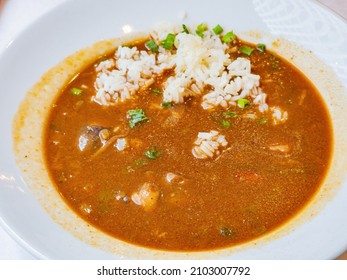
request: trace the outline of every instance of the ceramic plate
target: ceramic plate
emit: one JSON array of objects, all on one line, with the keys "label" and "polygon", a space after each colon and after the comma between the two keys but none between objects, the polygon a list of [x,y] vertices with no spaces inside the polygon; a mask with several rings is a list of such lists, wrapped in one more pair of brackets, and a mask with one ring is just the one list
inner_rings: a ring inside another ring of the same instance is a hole
[{"label": "ceramic plate", "polygon": [[[193,23],[205,22],[230,27],[237,33],[256,29],[276,37],[281,36],[311,51],[321,60],[333,69],[339,80],[347,88],[347,25],[344,20],[312,1],[289,0],[220,1],[187,1],[183,0],[167,1],[160,0],[144,1],[75,0],[64,3],[42,17],[25,30],[9,45],[0,58],[0,87],[1,99],[0,108],[1,153],[0,160],[0,220],[2,225],[11,236],[38,258],[47,259],[117,259],[125,257],[132,258],[136,257],[109,253],[82,242],[60,226],[45,212],[32,194],[15,163],[12,147],[12,120],[20,102],[34,83],[38,81],[43,73],[69,55],[100,40],[120,36],[129,31],[142,31],[153,27],[163,21]],[[347,183],[345,179],[326,205],[322,208],[316,216],[287,234],[263,245],[251,247],[218,257],[236,259],[328,259],[335,258],[347,248]]]}]

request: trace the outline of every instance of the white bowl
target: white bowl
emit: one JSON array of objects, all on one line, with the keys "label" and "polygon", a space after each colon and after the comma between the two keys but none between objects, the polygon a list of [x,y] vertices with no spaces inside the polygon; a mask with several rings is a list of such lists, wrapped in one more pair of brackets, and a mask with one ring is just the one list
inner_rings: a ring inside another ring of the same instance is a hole
[{"label": "white bowl", "polygon": [[[211,1],[207,2],[178,0],[174,1],[156,1],[147,2],[131,0],[123,2],[103,0],[77,0],[64,3],[38,20],[18,36],[0,57],[0,87],[2,98],[0,113],[1,144],[0,173],[0,214],[2,226],[22,245],[39,258],[58,259],[93,259],[146,258],[169,259],[180,258],[281,259],[333,259],[347,248],[347,180],[347,136],[343,113],[347,108],[347,95],[345,89],[347,85],[347,23],[314,2],[295,0]],[[271,42],[280,37],[290,40],[293,44],[281,39],[279,44],[272,45],[273,49],[291,61],[307,74],[321,92],[329,108],[333,119],[335,143],[333,162],[325,183],[311,204],[290,222],[275,232],[260,239],[241,246],[213,252],[197,253],[174,253],[145,249],[115,240],[89,227],[66,207],[56,193],[53,199],[46,194],[55,192],[52,188],[39,195],[36,190],[41,188],[23,180],[23,174],[16,165],[12,148],[12,119],[26,93],[45,72],[69,55],[100,40],[120,36],[129,31],[143,31],[151,28],[161,21],[193,23],[207,22],[213,25],[218,23],[233,30],[242,37],[252,41],[260,38],[271,46]],[[59,206],[47,210],[47,204],[53,201]]]}]

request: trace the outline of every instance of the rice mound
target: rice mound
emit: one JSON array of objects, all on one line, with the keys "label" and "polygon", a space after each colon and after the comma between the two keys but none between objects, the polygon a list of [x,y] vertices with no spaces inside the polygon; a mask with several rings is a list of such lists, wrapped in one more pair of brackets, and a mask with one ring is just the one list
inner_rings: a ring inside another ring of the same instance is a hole
[{"label": "rice mound", "polygon": [[[221,38],[210,31],[205,31],[202,38],[195,34],[177,33],[174,44],[176,49],[169,51],[160,46],[157,53],[146,51],[140,51],[135,47],[119,47],[113,59],[101,62],[96,66],[97,76],[95,83],[96,93],[94,100],[102,105],[113,105],[131,98],[141,87],[150,85],[155,75],[160,75],[165,70],[174,68],[175,74],[166,81],[163,97],[164,102],[182,103],[187,96],[202,95],[207,85],[214,87],[213,91],[204,95],[202,105],[205,110],[218,106],[227,107],[234,104],[239,98],[250,97],[259,107],[260,111],[267,110],[266,95],[259,87],[259,76],[251,73],[250,60],[242,58],[232,61],[227,51],[228,45],[222,42]],[[156,30],[151,34],[154,41],[159,45],[161,40],[169,33],[177,31],[176,26],[164,31]]]},{"label": "rice mound", "polygon": [[[95,83],[95,95],[92,100],[104,106],[111,106],[130,99],[141,89],[149,88],[154,82],[155,77],[161,75],[166,70],[171,69],[175,74],[170,76],[163,85],[163,102],[177,103],[183,103],[188,96],[201,96],[201,106],[206,110],[212,110],[218,107],[227,108],[237,105],[239,99],[247,99],[261,113],[267,112],[269,109],[275,125],[282,123],[288,119],[288,112],[282,112],[280,107],[269,108],[267,101],[267,94],[263,92],[260,86],[260,76],[252,73],[251,61],[243,56],[233,60],[228,52],[229,45],[223,42],[222,37],[215,34],[209,30],[204,31],[201,37],[197,34],[182,32],[178,26],[166,26],[162,28],[157,28],[150,33],[150,37],[158,46],[158,52],[147,50],[139,50],[135,47],[120,46],[116,51],[113,58],[98,63],[95,67],[97,75]],[[175,34],[174,47],[170,51],[164,48],[161,43],[169,33]]]}]

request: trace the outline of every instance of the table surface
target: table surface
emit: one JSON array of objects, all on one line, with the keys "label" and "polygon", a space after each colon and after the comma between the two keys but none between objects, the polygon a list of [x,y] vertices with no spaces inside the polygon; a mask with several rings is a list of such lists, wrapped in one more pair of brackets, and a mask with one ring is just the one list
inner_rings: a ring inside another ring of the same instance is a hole
[{"label": "table surface", "polygon": [[[0,0],[0,53],[4,50],[9,42],[27,26],[40,16],[60,4],[69,0],[25,0],[27,1],[19,0]],[[14,241],[5,230],[0,227],[0,260],[29,260],[36,258],[33,256]],[[329,8],[330,8],[347,20],[347,6],[345,0],[317,0]],[[337,259],[347,260],[347,252],[346,252]]]}]

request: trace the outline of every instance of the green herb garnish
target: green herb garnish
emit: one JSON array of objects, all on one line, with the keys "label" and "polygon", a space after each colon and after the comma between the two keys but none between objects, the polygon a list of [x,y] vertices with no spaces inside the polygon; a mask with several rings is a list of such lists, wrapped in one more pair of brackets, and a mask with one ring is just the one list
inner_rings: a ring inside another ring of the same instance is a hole
[{"label": "green herb garnish", "polygon": [[268,118],[264,117],[263,117],[259,119],[258,122],[260,124],[264,124],[268,122]]},{"label": "green herb garnish", "polygon": [[225,128],[230,128],[231,127],[231,123],[230,122],[226,120],[222,120],[220,123],[221,126]]},{"label": "green herb garnish", "polygon": [[222,117],[225,118],[232,118],[236,117],[237,113],[233,111],[229,111],[231,112],[226,112],[222,113]]},{"label": "green herb garnish", "polygon": [[79,88],[72,88],[71,90],[70,88],[70,93],[74,95],[78,95],[77,96],[81,95],[81,94],[83,90]]},{"label": "green herb garnish", "polygon": [[242,53],[249,56],[254,50],[254,48],[247,46],[241,46],[239,50],[240,52],[241,53]]},{"label": "green herb garnish", "polygon": [[213,28],[213,32],[217,35],[221,34],[223,31],[223,29],[219,24]]},{"label": "green herb garnish", "polygon": [[162,107],[166,107],[169,108],[173,107],[173,106],[172,102],[162,102],[161,105]]},{"label": "green herb garnish", "polygon": [[203,37],[203,33],[208,30],[208,26],[204,23],[202,23],[198,25],[196,30],[196,34],[201,37]]},{"label": "green herb garnish", "polygon": [[161,41],[161,45],[162,45],[164,49],[171,50],[174,45],[175,39],[176,38],[175,34],[169,33],[166,38],[166,39]]},{"label": "green herb garnish", "polygon": [[127,112],[127,116],[129,119],[129,126],[132,128],[134,128],[136,124],[143,122],[148,120],[148,118],[145,114],[142,109],[132,109],[134,110],[130,110]]},{"label": "green herb garnish", "polygon": [[186,25],[184,24],[182,24],[183,31],[181,32],[188,34],[189,34],[189,31]]},{"label": "green herb garnish", "polygon": [[237,100],[237,104],[239,108],[244,109],[250,107],[250,101],[247,99],[241,98]]},{"label": "green herb garnish", "polygon": [[229,128],[232,127],[232,121],[231,119],[236,117],[237,115],[237,113],[233,111],[228,111],[220,113],[216,112],[212,112],[210,115],[211,120],[217,124],[225,128]]},{"label": "green herb garnish", "polygon": [[156,148],[158,147],[153,146],[149,148],[148,148],[146,152],[145,151],[145,156],[149,158],[150,159],[157,159],[159,157],[160,153],[158,149]]},{"label": "green herb garnish", "polygon": [[150,40],[145,43],[145,44],[147,48],[153,52],[158,52],[159,47],[155,42],[154,40]]},{"label": "green herb garnish", "polygon": [[157,95],[161,95],[162,94],[162,90],[161,92],[160,90],[156,88],[152,88],[151,91],[152,92]]},{"label": "green herb garnish", "polygon": [[266,45],[261,43],[260,43],[258,44],[257,45],[257,50],[259,50],[261,52],[265,52],[266,50]]},{"label": "green herb garnish", "polygon": [[229,43],[235,40],[236,39],[236,35],[232,32],[234,31],[229,31],[231,32],[226,33],[222,38],[223,43]]}]

